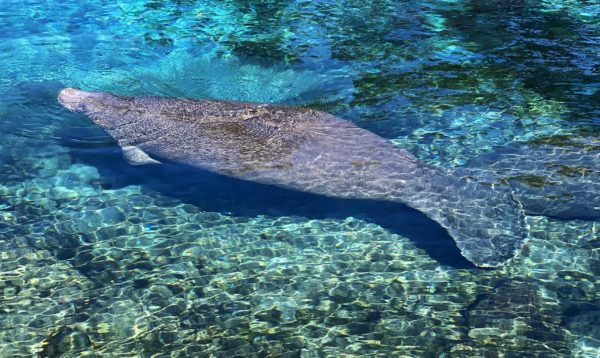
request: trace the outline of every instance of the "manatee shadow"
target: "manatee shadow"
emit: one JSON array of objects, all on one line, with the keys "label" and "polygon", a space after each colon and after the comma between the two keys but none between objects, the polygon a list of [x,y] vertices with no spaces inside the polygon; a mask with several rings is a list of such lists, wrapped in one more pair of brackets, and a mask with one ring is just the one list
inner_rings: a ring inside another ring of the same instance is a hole
[{"label": "manatee shadow", "polygon": [[70,140],[65,135],[62,145],[69,148],[74,162],[79,162],[96,167],[100,171],[103,186],[107,188],[117,188],[129,185],[141,185],[149,189],[198,207],[203,210],[241,216],[253,217],[258,215],[281,216],[297,216],[313,219],[343,219],[349,217],[361,218],[378,225],[392,232],[408,238],[419,248],[423,249],[432,258],[442,264],[457,268],[476,268],[473,264],[466,260],[460,253],[454,241],[441,226],[418,211],[398,203],[366,200],[353,200],[332,198],[234,179],[188,166],[170,163],[159,165],[131,166],[122,159],[120,148],[115,145],[92,145],[80,141]]}]

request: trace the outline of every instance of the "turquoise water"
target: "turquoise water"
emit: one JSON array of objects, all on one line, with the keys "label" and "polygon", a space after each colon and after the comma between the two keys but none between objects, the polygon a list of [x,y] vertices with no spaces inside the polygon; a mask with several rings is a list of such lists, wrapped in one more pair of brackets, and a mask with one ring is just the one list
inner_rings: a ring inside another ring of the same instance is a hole
[{"label": "turquoise water", "polygon": [[417,212],[389,203],[337,200],[247,183],[176,165],[150,168],[126,165],[114,140],[84,116],[66,111],[56,102],[57,91],[66,86],[123,94],[229,99],[310,106],[333,113],[383,137],[432,165],[490,170],[496,178],[522,181],[525,186],[585,187],[594,199],[600,197],[600,5],[595,1],[229,1],[217,3],[205,1],[26,1],[4,0],[0,18],[0,357],[82,357],[126,356],[275,357],[403,356],[412,357],[595,357],[600,355],[600,220],[564,220],[528,215],[529,239],[517,257],[494,271],[477,269],[461,258],[449,235]]}]

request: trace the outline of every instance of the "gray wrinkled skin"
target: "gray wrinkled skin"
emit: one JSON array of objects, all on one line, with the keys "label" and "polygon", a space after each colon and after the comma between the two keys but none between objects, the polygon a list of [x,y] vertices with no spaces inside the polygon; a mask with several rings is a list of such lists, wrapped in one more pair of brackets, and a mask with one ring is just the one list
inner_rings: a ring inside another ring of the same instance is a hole
[{"label": "gray wrinkled skin", "polygon": [[123,97],[105,93],[88,92],[67,88],[59,94],[59,102],[69,110],[83,112],[104,129],[123,147],[138,147],[155,159],[164,159],[194,166],[232,177],[333,197],[384,200],[400,202],[421,211],[444,227],[454,239],[463,256],[478,266],[487,267],[497,266],[512,257],[525,239],[526,233],[523,210],[509,191],[495,189],[423,164],[410,154],[395,147],[383,138],[327,113],[304,108],[237,102],[164,98],[158,97]]}]

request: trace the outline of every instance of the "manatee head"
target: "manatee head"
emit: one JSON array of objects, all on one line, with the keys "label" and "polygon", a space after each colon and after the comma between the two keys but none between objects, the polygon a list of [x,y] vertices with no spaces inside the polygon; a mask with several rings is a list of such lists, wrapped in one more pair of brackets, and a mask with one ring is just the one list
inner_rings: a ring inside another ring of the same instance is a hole
[{"label": "manatee head", "polygon": [[75,88],[66,88],[61,90],[58,96],[59,103],[67,109],[71,111],[84,113],[94,120],[94,122],[103,126],[114,124],[109,122],[118,120],[118,114],[124,110],[131,104],[127,97],[116,96],[108,93],[94,92],[83,91]]}]

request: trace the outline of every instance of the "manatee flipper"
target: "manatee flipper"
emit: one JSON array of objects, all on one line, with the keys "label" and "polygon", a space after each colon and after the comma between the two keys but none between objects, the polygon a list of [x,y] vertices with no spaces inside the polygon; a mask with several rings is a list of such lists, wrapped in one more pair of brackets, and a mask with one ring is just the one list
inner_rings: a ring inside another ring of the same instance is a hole
[{"label": "manatee flipper", "polygon": [[137,166],[141,165],[150,164],[161,164],[160,162],[152,158],[146,153],[139,148],[135,146],[124,146],[122,148],[123,158],[131,165]]}]

